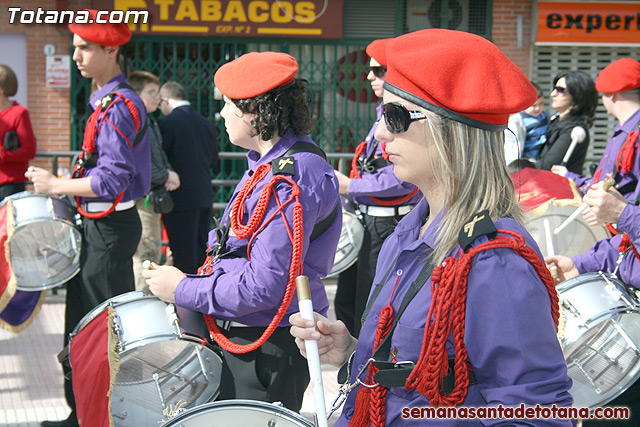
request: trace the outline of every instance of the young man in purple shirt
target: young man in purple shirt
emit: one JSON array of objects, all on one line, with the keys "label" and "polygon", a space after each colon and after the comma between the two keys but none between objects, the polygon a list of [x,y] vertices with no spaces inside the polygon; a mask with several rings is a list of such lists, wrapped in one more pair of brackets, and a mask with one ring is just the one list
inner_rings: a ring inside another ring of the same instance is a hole
[{"label": "young man in purple shirt", "polygon": [[[83,77],[94,79],[98,88],[90,99],[89,108],[93,113],[85,130],[83,162],[71,179],[56,177],[46,170],[38,168],[26,173],[38,193],[76,196],[79,211],[83,214],[83,236],[79,274],[67,282],[64,345],[68,342],[69,335],[83,316],[100,303],[117,295],[134,290],[134,280],[132,260],[143,229],[134,202],[147,193],[150,186],[150,147],[146,126],[146,110],[140,97],[128,84],[118,64],[119,47],[125,44],[132,36],[127,24],[70,24],[69,28],[73,34],[74,60]],[[71,380],[65,377],[65,395],[72,411],[67,420],[42,422],[43,427],[78,426]],[[89,13],[95,21],[96,10]]]}]

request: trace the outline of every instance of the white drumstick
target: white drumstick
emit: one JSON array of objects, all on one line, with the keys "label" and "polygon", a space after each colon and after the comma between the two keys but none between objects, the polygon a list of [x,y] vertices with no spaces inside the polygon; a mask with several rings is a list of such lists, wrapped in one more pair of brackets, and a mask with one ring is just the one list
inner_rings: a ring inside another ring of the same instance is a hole
[{"label": "white drumstick", "polygon": [[577,144],[578,144],[585,140],[586,136],[586,131],[581,126],[577,126],[572,129],[571,134],[571,143],[561,163],[562,166],[565,166],[572,154]]},{"label": "white drumstick", "polygon": [[[555,235],[559,234],[566,226],[574,220],[590,206],[586,203],[582,203],[563,223],[554,230]],[[607,179],[604,183],[602,187],[604,191],[608,191],[615,183],[615,180],[611,179]]]},{"label": "white drumstick", "polygon": [[[320,359],[319,355],[318,344],[316,340],[305,340],[305,347],[312,389],[316,408],[317,427],[328,427],[323,385]],[[296,281],[297,293],[298,297],[299,311],[302,318],[314,321],[313,307],[311,299],[308,280],[308,276],[297,276]],[[312,326],[309,330],[316,330]]]},{"label": "white drumstick", "polygon": [[[545,218],[543,223],[545,230],[545,235],[547,250],[547,256],[554,256],[555,252],[553,242],[553,235],[551,231],[551,227],[548,219]],[[548,268],[555,282],[559,281],[558,277],[557,268],[554,264]]]}]

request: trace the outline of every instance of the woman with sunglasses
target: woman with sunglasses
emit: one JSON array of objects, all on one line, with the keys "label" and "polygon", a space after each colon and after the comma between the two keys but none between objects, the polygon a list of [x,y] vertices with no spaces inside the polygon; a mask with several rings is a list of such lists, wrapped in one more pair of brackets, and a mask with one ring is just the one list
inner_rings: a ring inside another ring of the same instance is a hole
[{"label": "woman with sunglasses", "polygon": [[[421,197],[414,185],[400,180],[393,174],[393,167],[387,158],[383,145],[374,136],[382,115],[381,106],[377,106],[377,119],[363,142],[356,149],[350,177],[336,170],[340,193],[346,195],[356,203],[361,213],[364,226],[363,243],[359,252],[357,262],[339,275],[336,295],[334,301],[337,318],[345,323],[351,334],[357,336],[361,328],[361,318],[373,281],[377,259],[383,242],[393,231],[398,221],[412,209]],[[367,45],[366,52],[370,59],[370,66],[367,78],[375,95],[381,99],[384,93],[383,85],[386,77],[386,46],[389,39],[378,39]]]},{"label": "woman with sunglasses", "polygon": [[[496,46],[480,36],[451,30],[431,29],[408,34],[392,40],[387,47],[388,67],[383,104],[383,119],[375,137],[385,142],[397,178],[416,184],[425,198],[403,218],[381,249],[373,288],[365,312],[366,318],[359,339],[352,337],[340,321],[332,322],[317,314],[316,322],[302,320],[297,314],[291,317],[291,332],[304,355],[304,339],[317,339],[322,362],[340,366],[349,360],[349,384],[353,385],[336,426],[394,426],[413,419],[437,418],[428,412],[429,407],[466,407],[467,415],[501,405],[510,408],[493,419],[470,419],[469,425],[505,425],[505,419],[516,418],[513,407],[538,405],[568,407],[572,402],[566,364],[557,338],[558,300],[552,279],[533,240],[520,221],[522,215],[504,161],[504,131],[510,113],[521,111],[534,103],[537,93],[524,75]],[[569,419],[526,420],[527,425],[571,426]],[[460,419],[429,419],[429,425],[459,426]]]},{"label": "woman with sunglasses", "polygon": [[565,166],[569,171],[579,174],[583,173],[583,166],[590,140],[588,129],[593,125],[598,99],[598,95],[595,89],[595,84],[591,77],[582,71],[562,71],[554,79],[551,95],[553,108],[557,110],[557,114],[552,117],[546,133],[546,140],[540,152],[537,163],[539,169],[551,170],[552,166],[561,164],[572,142],[572,132],[575,127],[583,128],[585,135],[584,140],[580,141],[573,150]]}]

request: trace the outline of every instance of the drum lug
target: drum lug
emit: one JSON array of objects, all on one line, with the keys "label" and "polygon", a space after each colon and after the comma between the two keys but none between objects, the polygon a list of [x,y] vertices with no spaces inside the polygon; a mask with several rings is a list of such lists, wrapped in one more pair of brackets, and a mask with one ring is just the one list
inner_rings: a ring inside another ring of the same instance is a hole
[{"label": "drum lug", "polygon": [[[117,353],[121,353],[124,349],[124,345],[122,343],[122,337],[123,331],[119,317],[116,312],[113,317],[113,331],[116,335],[118,339],[115,349]],[[110,301],[109,306],[110,307],[114,308],[112,303]]]},{"label": "drum lug", "polygon": [[166,312],[170,323],[176,328],[178,337],[179,336],[181,336],[181,332],[179,324],[179,320],[176,312],[175,307],[173,304],[167,304],[166,308]]},{"label": "drum lug", "polygon": [[47,212],[53,217],[51,218],[55,218],[55,209],[53,203],[53,199],[51,198],[47,198],[46,203]]}]

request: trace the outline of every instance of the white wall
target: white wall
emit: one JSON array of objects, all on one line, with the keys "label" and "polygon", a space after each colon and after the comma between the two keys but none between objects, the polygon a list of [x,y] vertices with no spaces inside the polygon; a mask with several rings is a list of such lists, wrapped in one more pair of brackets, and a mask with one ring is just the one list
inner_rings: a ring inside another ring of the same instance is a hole
[{"label": "white wall", "polygon": [[18,91],[14,99],[23,106],[28,108],[27,101],[28,86],[27,71],[27,43],[26,34],[14,33],[0,34],[0,64],[5,64],[12,68],[17,77],[18,83]]}]

